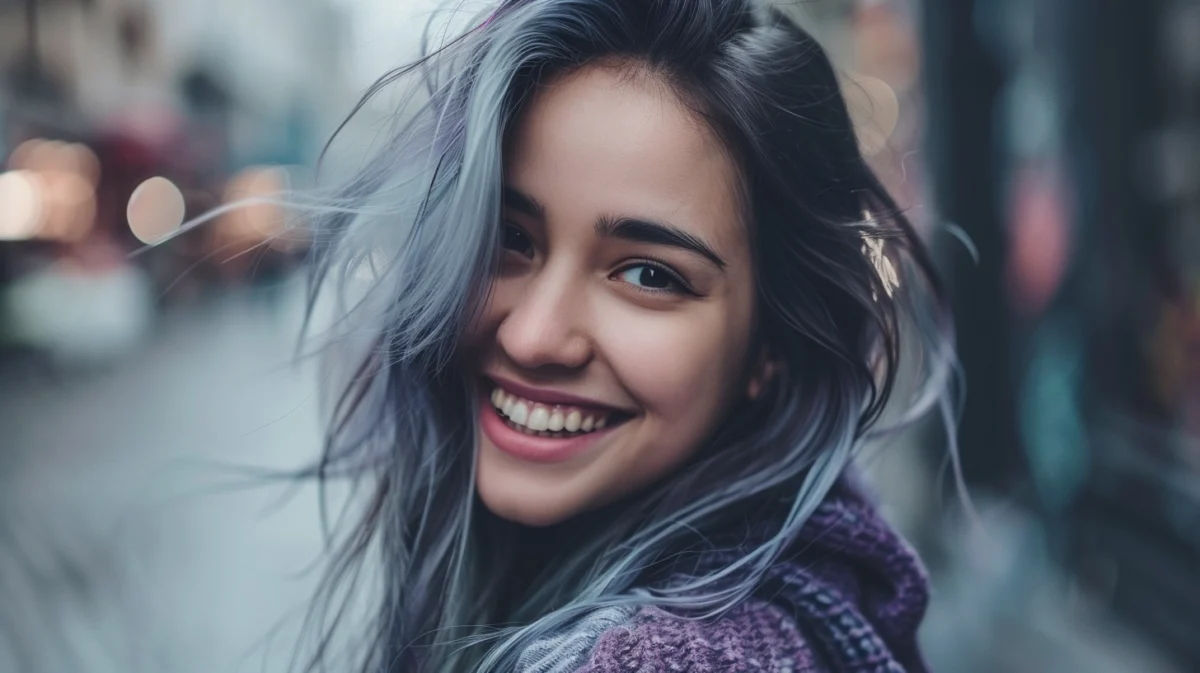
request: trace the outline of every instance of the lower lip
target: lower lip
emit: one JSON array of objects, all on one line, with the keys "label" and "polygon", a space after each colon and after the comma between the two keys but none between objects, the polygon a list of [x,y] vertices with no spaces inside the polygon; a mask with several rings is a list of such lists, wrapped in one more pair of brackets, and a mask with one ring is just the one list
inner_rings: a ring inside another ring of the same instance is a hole
[{"label": "lower lip", "polygon": [[542,463],[557,463],[564,462],[586,451],[615,428],[607,428],[572,437],[559,438],[530,435],[511,428],[486,397],[481,403],[480,422],[484,433],[498,449],[507,454],[523,460]]}]

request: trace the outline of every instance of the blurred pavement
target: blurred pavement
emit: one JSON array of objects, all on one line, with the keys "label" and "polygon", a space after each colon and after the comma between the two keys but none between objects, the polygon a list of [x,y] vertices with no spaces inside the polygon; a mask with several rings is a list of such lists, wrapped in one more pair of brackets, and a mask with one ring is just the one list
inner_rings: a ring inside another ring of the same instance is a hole
[{"label": "blurred pavement", "polygon": [[288,364],[300,314],[299,294],[291,292],[279,310],[250,293],[228,296],[204,308],[164,318],[161,334],[129,361],[81,380],[56,379],[34,368],[0,378],[0,621],[0,672],[172,673],[286,670],[302,611],[317,579],[314,563],[321,549],[316,492],[311,485],[291,489],[243,467],[294,468],[316,457],[318,446],[312,369]]}]

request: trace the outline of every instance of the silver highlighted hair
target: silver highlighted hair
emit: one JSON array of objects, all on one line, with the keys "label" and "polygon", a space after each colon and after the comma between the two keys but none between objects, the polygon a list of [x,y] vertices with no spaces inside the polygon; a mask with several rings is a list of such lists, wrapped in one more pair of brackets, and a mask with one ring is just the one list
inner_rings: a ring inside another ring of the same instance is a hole
[{"label": "silver highlighted hair", "polygon": [[[510,670],[531,644],[596,610],[653,604],[691,615],[718,614],[748,595],[763,572],[784,552],[865,441],[890,435],[944,401],[953,362],[947,305],[924,247],[863,160],[831,64],[811,37],[775,9],[755,0],[508,0],[455,39],[382,79],[369,95],[397,83],[422,93],[422,103],[339,193],[304,203],[317,221],[312,295],[332,299],[338,316],[325,357],[328,433],[318,478],[349,478],[369,489],[366,507],[346,533],[309,624],[323,632],[308,670],[323,669],[340,618],[335,599],[357,583],[363,558],[376,553],[384,565],[377,607],[356,665],[364,672]],[[477,504],[474,485],[475,403],[457,350],[465,329],[485,302],[496,257],[505,136],[539,82],[601,58],[613,58],[664,80],[727,144],[742,166],[762,317],[755,331],[783,366],[762,402],[739,409],[695,459],[662,483],[604,511],[582,516],[550,558],[528,559],[531,532],[499,520]],[[721,572],[670,585],[645,585],[646,572],[699,536],[726,525],[730,513],[762,501],[781,502],[787,515],[769,540]],[[904,334],[921,363],[922,383],[912,399],[892,401]],[[512,592],[512,575],[538,568],[523,591]],[[884,255],[901,282],[898,290],[878,272]],[[879,419],[891,400],[898,419],[884,426]]]}]

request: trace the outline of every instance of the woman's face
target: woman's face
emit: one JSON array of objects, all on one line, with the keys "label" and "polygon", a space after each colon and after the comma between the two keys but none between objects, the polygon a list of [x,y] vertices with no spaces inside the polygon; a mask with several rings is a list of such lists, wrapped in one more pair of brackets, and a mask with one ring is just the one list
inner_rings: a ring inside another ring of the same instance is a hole
[{"label": "woman's face", "polygon": [[754,271],[738,198],[739,170],[720,142],[660,81],[649,75],[634,77],[610,67],[592,66],[547,83],[529,103],[506,148],[502,262],[488,304],[470,336],[481,385],[477,485],[482,501],[498,516],[529,525],[550,525],[638,490],[682,465],[756,382],[748,370],[755,313]]}]

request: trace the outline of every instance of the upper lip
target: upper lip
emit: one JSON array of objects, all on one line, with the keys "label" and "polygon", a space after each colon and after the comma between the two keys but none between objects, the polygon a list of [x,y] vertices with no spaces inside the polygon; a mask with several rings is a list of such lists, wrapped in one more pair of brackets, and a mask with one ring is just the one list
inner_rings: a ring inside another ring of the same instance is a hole
[{"label": "upper lip", "polygon": [[534,402],[594,408],[622,412],[619,408],[585,397],[564,392],[522,384],[513,380],[495,376],[486,377],[505,391]]}]

